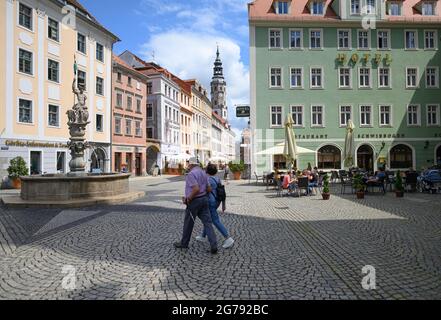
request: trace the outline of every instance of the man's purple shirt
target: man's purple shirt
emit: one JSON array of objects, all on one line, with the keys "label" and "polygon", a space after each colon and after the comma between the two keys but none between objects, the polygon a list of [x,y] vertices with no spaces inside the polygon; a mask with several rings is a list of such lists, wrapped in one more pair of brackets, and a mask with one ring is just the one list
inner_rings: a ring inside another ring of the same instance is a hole
[{"label": "man's purple shirt", "polygon": [[198,166],[195,166],[190,172],[187,176],[186,179],[185,192],[185,196],[187,199],[190,195],[194,186],[198,185],[200,190],[198,194],[194,197],[200,197],[207,194],[206,193],[208,182],[208,177],[206,173]]}]

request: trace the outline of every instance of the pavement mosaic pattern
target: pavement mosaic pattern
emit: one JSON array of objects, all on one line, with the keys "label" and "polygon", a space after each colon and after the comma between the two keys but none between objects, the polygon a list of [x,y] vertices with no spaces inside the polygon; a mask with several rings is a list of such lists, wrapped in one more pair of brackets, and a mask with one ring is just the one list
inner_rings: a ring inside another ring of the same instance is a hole
[{"label": "pavement mosaic pattern", "polygon": [[[184,211],[180,201],[184,183],[180,178],[165,177],[159,178],[133,179],[131,189],[146,191],[147,196],[131,204],[70,210],[44,209],[10,210],[0,207],[0,299],[276,299],[441,299],[441,195],[407,194],[404,199],[396,199],[393,194],[372,194],[359,201],[354,195],[340,195],[337,188],[329,201],[324,201],[318,196],[295,198],[289,197],[277,197],[275,192],[245,181],[231,182],[226,186],[228,197],[227,211],[221,218],[236,240],[232,249],[220,250],[218,255],[208,254],[208,243],[191,242],[189,250],[181,251],[173,248],[172,243],[181,237]],[[362,289],[362,279],[366,276],[361,269],[367,265],[375,267],[376,288],[372,290]],[[202,224],[198,220],[193,236],[200,232]],[[218,232],[220,246],[223,240]]]}]

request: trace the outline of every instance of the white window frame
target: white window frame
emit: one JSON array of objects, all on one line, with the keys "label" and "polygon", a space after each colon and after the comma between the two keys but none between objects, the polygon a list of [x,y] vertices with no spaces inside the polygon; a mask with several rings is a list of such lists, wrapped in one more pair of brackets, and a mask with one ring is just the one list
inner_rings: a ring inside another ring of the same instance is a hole
[{"label": "white window frame", "polygon": [[[283,123],[284,119],[283,120],[284,112],[284,107],[281,105],[270,105],[269,109],[270,115],[270,128],[281,128],[283,127]],[[279,125],[274,125],[272,122],[272,114],[273,116],[272,108],[274,107],[280,107],[281,109],[281,124]]]},{"label": "white window frame", "polygon": [[[283,67],[281,66],[270,66],[269,71],[269,88],[272,89],[282,89],[284,88],[283,84],[284,82],[283,71]],[[272,83],[272,72],[271,74],[272,69],[280,69],[280,80],[281,78],[280,86],[273,86]]]},{"label": "white window frame", "polygon": [[[359,121],[360,127],[367,128],[373,127],[373,118],[374,120],[373,114],[374,112],[372,104],[359,104]],[[370,124],[363,124],[362,121],[362,107],[370,107]]]},{"label": "white window frame", "polygon": [[[352,50],[352,30],[350,29],[337,29],[337,46],[338,50]],[[343,31],[348,32],[348,47],[340,47],[340,32]]]},{"label": "white window frame", "polygon": [[[378,119],[379,127],[393,127],[393,109],[392,104],[383,103],[378,105]],[[381,116],[382,112],[381,111],[381,107],[389,107],[389,124],[383,124],[381,120]]]},{"label": "white window frame", "polygon": [[[55,59],[51,57],[52,58],[47,58],[46,71],[47,75],[46,76],[46,80],[51,83],[58,84],[62,83],[61,82],[61,69],[62,71],[61,63],[62,62],[57,59]],[[49,60],[53,61],[58,63],[58,81],[54,81],[49,79]]]},{"label": "white window frame", "polygon": [[[311,128],[325,128],[326,124],[325,119],[325,105],[323,104],[311,104],[310,113],[311,118],[310,119]],[[322,123],[321,125],[313,124],[313,107],[322,107]]]},{"label": "white window frame", "polygon": [[[414,89],[419,88],[419,84],[420,80],[419,75],[419,67],[415,66],[406,66],[405,80],[406,82],[406,89]],[[415,82],[415,86],[413,86],[409,85],[408,80],[408,70],[410,69],[416,69]]]},{"label": "white window frame", "polygon": [[[326,1],[324,0],[311,0],[310,3],[310,12],[312,16],[324,16],[326,12]],[[322,8],[323,12],[321,13],[314,13],[313,10],[314,6],[314,2],[320,3],[322,4]]]},{"label": "white window frame", "polygon": [[[304,70],[303,66],[291,66],[290,69],[290,88],[293,89],[304,89]],[[301,71],[301,86],[293,86],[292,81],[292,69],[300,69]]]},{"label": "white window frame", "polygon": [[344,123],[344,125],[341,121],[342,112],[341,108],[344,107],[350,107],[350,119],[353,120],[353,106],[350,104],[339,104],[339,110],[338,114],[339,120],[338,118],[339,127],[347,127],[347,123]]},{"label": "white window frame", "polygon": [[[391,89],[392,87],[392,79],[391,68],[389,67],[382,67],[377,69],[378,83],[378,88],[381,89]],[[380,83],[380,76],[381,78],[380,71],[382,69],[387,69],[389,71],[388,74],[388,78],[389,86],[381,86]]]},{"label": "white window frame", "polygon": [[[423,29],[424,35],[424,50],[438,50],[438,31],[435,29],[425,29],[424,31]],[[434,43],[434,47],[432,48],[426,46],[426,33],[428,32],[433,32],[434,34],[434,39],[433,37]]]},{"label": "white window frame", "polygon": [[[323,50],[324,42],[324,34],[323,29],[319,28],[310,28],[309,30],[308,28],[309,42],[309,49],[312,50]],[[311,32],[313,32],[314,31],[319,31],[320,33],[320,47],[312,47],[312,39]]]},{"label": "white window frame", "polygon": [[[417,127],[421,126],[421,105],[419,104],[407,104],[406,111],[406,122],[408,127]],[[410,124],[409,121],[409,107],[412,106],[417,106],[417,123],[415,124]]]},{"label": "white window frame", "polygon": [[[35,107],[34,100],[30,98],[22,96],[18,96],[16,100],[16,112],[17,112],[16,116],[16,120],[17,124],[24,125],[28,125],[33,126],[35,123],[35,113],[34,111]],[[21,122],[20,119],[20,114],[19,110],[20,106],[20,100],[24,100],[32,102],[31,103],[31,122]]]},{"label": "white window frame", "polygon": [[[303,50],[304,48],[303,29],[301,28],[290,28],[289,31],[289,49],[292,50]],[[300,47],[292,47],[291,44],[291,32],[293,32],[294,31],[300,31]]]},{"label": "white window frame", "polygon": [[[301,125],[297,124],[292,125],[297,128],[304,128],[305,126],[305,109],[304,105],[300,104],[296,104],[294,105],[290,105],[290,113],[292,117],[293,111],[293,107],[301,107],[301,111],[302,123]],[[293,119],[294,121],[294,118]]]},{"label": "white window frame", "polygon": [[[95,115],[95,120],[94,118],[95,122],[95,132],[102,133],[106,132],[105,131],[105,115],[103,113],[97,112]],[[97,116],[101,116],[102,122],[102,130],[97,130],[97,123],[99,122],[95,121],[97,120]]]},{"label": "white window frame", "polygon": [[[437,66],[427,66],[425,70],[425,87],[428,89],[439,89],[439,67]],[[427,74],[428,69],[434,69],[435,71],[435,85],[433,86],[429,85],[427,80],[428,72]]]},{"label": "white window frame", "polygon": [[[368,67],[359,67],[358,70],[358,88],[361,89],[371,89],[372,87],[372,69]],[[369,72],[369,82],[368,86],[362,86],[361,83],[360,78],[361,80],[361,69],[367,69]]]},{"label": "white window frame", "polygon": [[[105,79],[103,77],[97,76],[95,78],[95,94],[99,96],[104,96],[105,92]],[[98,78],[102,80],[102,93],[98,93],[97,90],[97,88]]]},{"label": "white window frame", "polygon": [[[50,128],[60,128],[60,119],[61,121],[60,112],[60,105],[52,103],[48,103],[47,106],[47,126]],[[50,124],[49,118],[50,110],[50,106],[56,106],[58,109],[57,115],[58,121],[58,125],[55,126]]]},{"label": "white window frame", "polygon": [[[35,77],[35,55],[34,51],[23,47],[18,46],[17,49],[17,61],[16,59],[17,67],[17,73],[20,73],[18,74],[23,75],[29,77]],[[20,71],[20,50],[23,50],[32,53],[32,74],[25,73]]]},{"label": "white window frame", "polygon": [[[430,103],[426,104],[426,124],[429,128],[430,127],[440,126],[440,104],[436,103]],[[429,106],[435,106],[436,108],[436,123],[434,124],[429,124]]]},{"label": "white window frame", "polygon": [[[83,33],[77,31],[76,42],[76,52],[82,55],[83,55],[87,56],[88,50],[88,36]],[[78,47],[78,41],[79,35],[80,35],[84,36],[85,40],[85,52],[80,51]]]},{"label": "white window frame", "polygon": [[[311,66],[310,69],[310,89],[318,90],[323,89],[325,88],[324,81],[324,68],[320,66]],[[312,86],[312,69],[321,69],[321,85],[320,87],[316,86]]]},{"label": "white window frame", "polygon": [[[271,50],[282,50],[283,48],[283,29],[281,28],[269,28],[268,31],[268,48]],[[271,31],[279,31],[280,33],[280,47],[272,47],[271,44]]]},{"label": "white window frame", "polygon": [[[276,1],[275,6],[275,10],[278,15],[285,15],[289,14],[290,10],[290,1],[286,0],[282,0],[284,1]],[[287,13],[283,13],[279,12],[279,3],[281,3],[282,2],[286,2],[287,4]]]},{"label": "white window frame", "polygon": [[[35,33],[36,15],[36,10],[31,4],[24,1],[17,1],[17,5],[16,9],[17,27],[32,33]],[[31,29],[21,25],[19,17],[20,17],[20,4],[22,4],[32,9],[32,24]]]},{"label": "white window frame", "polygon": [[[377,32],[377,50],[386,51],[391,50],[391,30],[389,29],[378,29]],[[387,44],[388,44],[387,48],[380,48],[379,45],[379,32],[387,32]]]},{"label": "white window frame", "polygon": [[[361,29],[357,29],[357,50],[362,51],[370,51],[372,47],[371,44],[371,30],[369,29],[370,30]],[[360,38],[359,32],[367,32],[368,34],[368,46],[367,48],[363,48],[359,46],[360,42],[359,40]]]},{"label": "white window frame", "polygon": [[[114,116],[115,122],[114,124],[115,132],[116,135],[123,135],[122,131],[123,126],[123,122],[122,121],[123,117],[121,116]],[[121,121],[120,122],[119,132],[115,129],[117,128],[116,123],[117,120]]]},{"label": "white window frame", "polygon": [[[389,5],[387,9],[387,15],[392,16],[402,16],[402,1],[389,1]],[[392,15],[391,5],[398,5],[399,11],[399,15]]]},{"label": "white window frame", "polygon": [[[61,43],[61,35],[62,23],[56,19],[49,15],[47,15],[46,24],[46,36],[47,40],[52,41],[58,44]],[[58,40],[53,39],[49,37],[49,20],[52,20],[57,22],[58,24]]]},{"label": "white window frame", "polygon": [[357,16],[361,15],[362,4],[362,0],[355,0],[357,1],[358,1],[358,12],[353,12],[352,7],[352,3],[354,0],[351,0],[349,4],[350,6],[350,15]]},{"label": "white window frame", "polygon": [[[437,6],[436,1],[432,0],[434,1],[422,1],[421,8],[421,15],[425,17],[433,17],[437,15]],[[424,14],[424,5],[427,4],[431,4],[432,6],[432,10],[433,14],[432,15],[428,15]]]},{"label": "white window frame", "polygon": [[[349,67],[339,67],[338,70],[338,81],[339,89],[352,89],[352,69]],[[341,72],[343,69],[348,70],[349,70],[349,82],[348,86],[342,86],[341,81]]]},{"label": "white window frame", "polygon": [[[419,44],[418,29],[405,29],[404,32],[404,49],[410,51],[414,51],[419,49]],[[414,32],[415,36],[415,48],[408,48],[407,45],[406,36],[407,32]]]}]

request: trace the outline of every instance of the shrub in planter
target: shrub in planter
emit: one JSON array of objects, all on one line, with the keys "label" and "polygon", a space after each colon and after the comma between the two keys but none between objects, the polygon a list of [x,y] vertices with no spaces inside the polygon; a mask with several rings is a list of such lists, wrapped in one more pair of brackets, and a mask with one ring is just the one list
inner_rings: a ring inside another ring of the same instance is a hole
[{"label": "shrub in planter", "polygon": [[329,181],[329,177],[327,173],[323,178],[323,189],[322,194],[323,200],[329,200],[330,196]]},{"label": "shrub in planter", "polygon": [[240,161],[242,162],[236,163],[230,162],[229,164],[229,168],[233,174],[235,180],[240,180],[241,176],[241,173],[245,170],[245,166],[244,162]]},{"label": "shrub in planter", "polygon": [[362,176],[361,174],[356,174],[353,179],[353,185],[357,195],[357,199],[364,199],[365,191],[365,184],[363,183]]},{"label": "shrub in planter", "polygon": [[21,187],[21,182],[20,177],[23,176],[27,176],[28,174],[28,169],[26,163],[22,157],[17,157],[10,160],[10,165],[7,170],[9,179],[12,181],[12,184],[15,189],[20,189]]},{"label": "shrub in planter", "polygon": [[403,181],[401,176],[401,172],[399,171],[398,170],[396,174],[395,185],[395,189],[396,197],[402,198],[404,195],[404,190]]}]

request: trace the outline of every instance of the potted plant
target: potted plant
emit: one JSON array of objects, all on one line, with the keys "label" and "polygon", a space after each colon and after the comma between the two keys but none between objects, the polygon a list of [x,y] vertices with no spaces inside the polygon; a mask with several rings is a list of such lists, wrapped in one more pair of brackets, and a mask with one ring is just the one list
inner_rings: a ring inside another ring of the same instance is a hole
[{"label": "potted plant", "polygon": [[399,171],[398,170],[396,174],[395,185],[395,189],[396,197],[400,198],[404,197],[404,190],[403,181],[401,176],[401,172]]},{"label": "potted plant", "polygon": [[356,174],[353,179],[353,184],[354,188],[356,191],[357,199],[364,199],[365,191],[365,184],[363,183],[362,176],[361,174]]},{"label": "potted plant", "polygon": [[323,176],[323,187],[322,196],[323,200],[329,200],[330,198],[329,180],[329,178],[328,174],[327,174]]},{"label": "potted plant", "polygon": [[242,172],[244,171],[245,167],[244,162],[240,161],[242,162],[235,163],[231,162],[229,163],[229,167],[234,176],[234,180],[240,180]]},{"label": "potted plant", "polygon": [[17,157],[10,160],[10,165],[7,170],[8,172],[8,176],[12,183],[13,188],[17,189],[21,189],[21,181],[20,177],[23,176],[27,176],[28,174],[28,169],[25,160],[21,157]]}]

